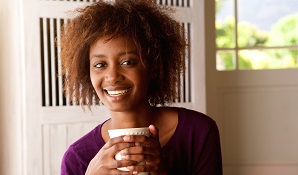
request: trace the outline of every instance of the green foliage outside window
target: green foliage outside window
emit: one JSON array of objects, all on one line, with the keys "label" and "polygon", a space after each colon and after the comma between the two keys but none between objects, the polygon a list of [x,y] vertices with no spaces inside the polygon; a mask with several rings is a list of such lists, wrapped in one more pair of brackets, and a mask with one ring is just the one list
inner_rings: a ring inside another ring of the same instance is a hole
[{"label": "green foliage outside window", "polygon": [[[277,47],[298,46],[298,14],[283,17],[276,23],[272,27],[270,31],[262,31],[255,25],[245,22],[238,22],[237,38],[238,46],[240,50],[238,53],[238,65],[239,69],[270,69],[293,68],[298,68],[298,50],[296,49],[283,48],[267,49],[258,49],[250,48],[255,46],[266,47]],[[217,48],[222,49],[220,54],[216,54],[220,60],[221,64],[224,64],[224,70],[233,70],[235,66],[233,61],[234,59],[234,55],[229,53],[224,53],[224,49],[235,49],[235,22],[233,17],[227,19],[224,21],[220,21],[216,20],[216,44]]]}]

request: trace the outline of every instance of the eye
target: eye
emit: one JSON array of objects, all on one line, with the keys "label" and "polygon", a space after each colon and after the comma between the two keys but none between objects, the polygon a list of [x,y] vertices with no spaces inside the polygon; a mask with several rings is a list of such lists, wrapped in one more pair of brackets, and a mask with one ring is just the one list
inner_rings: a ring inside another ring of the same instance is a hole
[{"label": "eye", "polygon": [[133,65],[134,65],[138,62],[134,59],[129,59],[124,61],[120,64],[126,66]]},{"label": "eye", "polygon": [[101,68],[106,67],[106,63],[102,62],[98,63],[97,63],[92,66],[96,68]]}]

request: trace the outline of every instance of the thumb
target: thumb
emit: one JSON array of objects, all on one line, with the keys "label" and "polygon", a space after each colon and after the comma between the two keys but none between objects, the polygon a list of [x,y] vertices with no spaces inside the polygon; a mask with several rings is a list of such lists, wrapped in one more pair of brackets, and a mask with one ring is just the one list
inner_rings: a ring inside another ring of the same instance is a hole
[{"label": "thumb", "polygon": [[150,125],[149,128],[149,130],[152,135],[152,137],[158,140],[159,140],[159,130],[156,126],[152,125]]}]

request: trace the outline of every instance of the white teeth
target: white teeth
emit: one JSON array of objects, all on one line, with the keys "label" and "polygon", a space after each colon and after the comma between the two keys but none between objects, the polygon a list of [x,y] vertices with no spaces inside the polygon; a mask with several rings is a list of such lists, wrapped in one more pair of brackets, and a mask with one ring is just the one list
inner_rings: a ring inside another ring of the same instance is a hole
[{"label": "white teeth", "polygon": [[119,96],[124,94],[128,92],[130,90],[128,89],[124,90],[112,91],[107,91],[107,93],[111,96]]}]

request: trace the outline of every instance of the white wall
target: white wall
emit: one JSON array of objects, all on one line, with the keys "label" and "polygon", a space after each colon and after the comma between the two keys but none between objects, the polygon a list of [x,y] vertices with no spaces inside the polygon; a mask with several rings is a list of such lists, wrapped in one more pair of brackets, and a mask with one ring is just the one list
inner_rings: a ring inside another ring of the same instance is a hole
[{"label": "white wall", "polygon": [[22,136],[22,99],[21,95],[22,87],[22,81],[21,77],[22,65],[21,42],[19,10],[19,4],[18,0],[7,0],[5,1],[1,0],[0,5],[0,175],[17,175],[21,174],[22,166]]}]

